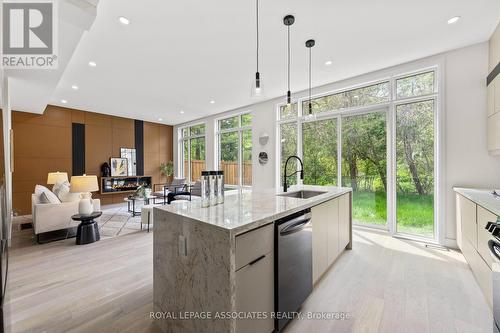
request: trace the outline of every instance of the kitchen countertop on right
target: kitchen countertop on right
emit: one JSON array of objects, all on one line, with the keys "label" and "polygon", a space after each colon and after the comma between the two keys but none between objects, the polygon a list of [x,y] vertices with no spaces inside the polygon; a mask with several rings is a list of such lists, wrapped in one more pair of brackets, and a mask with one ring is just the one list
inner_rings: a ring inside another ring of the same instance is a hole
[{"label": "kitchen countertop on right", "polygon": [[468,188],[454,187],[454,191],[460,194],[479,205],[495,214],[496,215],[500,216],[500,196],[494,195],[492,189],[478,189]]}]

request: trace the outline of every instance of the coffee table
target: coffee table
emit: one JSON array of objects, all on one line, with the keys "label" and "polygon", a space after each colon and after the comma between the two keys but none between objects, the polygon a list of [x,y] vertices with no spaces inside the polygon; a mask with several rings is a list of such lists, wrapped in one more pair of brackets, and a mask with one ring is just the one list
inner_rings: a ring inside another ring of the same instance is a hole
[{"label": "coffee table", "polygon": [[81,221],[77,228],[76,245],[80,245],[89,244],[100,240],[100,236],[97,222],[93,219],[100,217],[102,214],[102,212],[98,211],[90,214],[76,214],[70,217],[76,221]]},{"label": "coffee table", "polygon": [[151,196],[143,197],[137,197],[133,196],[124,198],[124,199],[128,204],[128,211],[130,214],[131,212],[133,217],[141,215],[141,211],[136,211],[136,201],[144,201],[144,205],[149,205],[151,200],[157,199],[157,196],[149,195]]}]

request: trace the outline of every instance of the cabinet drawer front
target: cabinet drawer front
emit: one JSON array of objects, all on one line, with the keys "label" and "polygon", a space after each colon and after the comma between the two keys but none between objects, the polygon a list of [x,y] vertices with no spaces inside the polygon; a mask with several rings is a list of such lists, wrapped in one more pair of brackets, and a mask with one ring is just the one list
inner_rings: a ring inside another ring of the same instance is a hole
[{"label": "cabinet drawer front", "polygon": [[244,266],[243,268],[236,272],[236,312],[261,312],[266,314],[268,318],[254,319],[238,319],[236,322],[236,333],[256,332],[271,333],[274,329],[274,322],[270,315],[274,310],[274,265],[273,252],[267,254],[264,258],[253,264]]},{"label": "cabinet drawer front", "polygon": [[237,270],[263,255],[273,251],[274,247],[274,223],[265,226],[248,232],[238,236],[236,236],[235,243],[236,270]]},{"label": "cabinet drawer front", "polygon": [[493,261],[487,244],[489,240],[494,238],[485,228],[487,222],[493,222],[497,220],[497,216],[480,206],[477,206],[477,248],[479,253],[490,268]]}]

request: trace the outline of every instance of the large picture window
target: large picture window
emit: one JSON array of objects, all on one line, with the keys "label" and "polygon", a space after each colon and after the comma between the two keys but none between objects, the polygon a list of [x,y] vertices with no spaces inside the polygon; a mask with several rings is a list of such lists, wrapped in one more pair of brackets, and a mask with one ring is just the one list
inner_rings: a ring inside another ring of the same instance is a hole
[{"label": "large picture window", "polygon": [[180,129],[180,141],[179,145],[181,154],[182,155],[180,167],[180,176],[191,182],[198,180],[201,176],[201,171],[206,169],[205,137],[205,124],[200,124]]},{"label": "large picture window", "polygon": [[302,126],[302,145],[304,169],[308,171],[304,173],[304,184],[325,185],[338,185],[337,141],[337,119],[332,118],[328,119],[304,123]]},{"label": "large picture window", "polygon": [[229,186],[252,186],[252,132],[251,128],[252,122],[252,117],[251,113],[245,113],[217,120],[217,156],[219,168],[224,171],[225,184]]},{"label": "large picture window", "polygon": [[[312,99],[312,116],[304,116],[302,110],[308,110],[308,100],[304,99],[293,105],[280,105],[277,110],[278,116],[277,129],[280,141],[278,145],[281,162],[277,169],[278,185],[282,185],[284,164],[289,155],[298,155],[304,162],[304,184],[344,186],[353,188],[353,223],[388,229],[395,233],[406,234],[413,237],[436,238],[434,198],[436,194],[435,187],[435,163],[436,109],[438,96],[436,70],[432,69],[412,74],[397,76],[375,83],[318,97]],[[287,173],[292,174],[297,168],[297,163],[289,163]],[[287,179],[289,184],[297,184],[300,180],[298,176]]]}]

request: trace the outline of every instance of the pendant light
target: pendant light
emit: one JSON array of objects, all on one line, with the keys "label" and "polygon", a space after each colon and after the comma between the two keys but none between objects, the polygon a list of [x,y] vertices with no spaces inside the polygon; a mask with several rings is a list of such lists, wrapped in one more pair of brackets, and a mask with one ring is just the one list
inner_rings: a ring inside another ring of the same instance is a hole
[{"label": "pendant light", "polygon": [[256,0],[256,68],[255,79],[252,84],[251,93],[251,97],[256,98],[263,97],[264,93],[262,83],[260,78],[259,65],[259,10],[259,0]]},{"label": "pendant light", "polygon": [[294,23],[295,19],[293,15],[288,15],[284,17],[283,21],[285,25],[286,27],[287,25],[287,86],[288,88],[286,96],[287,96],[286,103],[287,101],[287,105],[291,105],[292,101],[291,97],[290,82],[290,30],[290,26]]},{"label": "pendant light", "polygon": [[308,93],[309,93],[308,103],[308,107],[309,115],[313,114],[312,113],[311,93],[312,91],[312,49],[315,45],[315,40],[311,39],[305,42],[305,46],[309,49],[309,89]]}]

